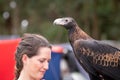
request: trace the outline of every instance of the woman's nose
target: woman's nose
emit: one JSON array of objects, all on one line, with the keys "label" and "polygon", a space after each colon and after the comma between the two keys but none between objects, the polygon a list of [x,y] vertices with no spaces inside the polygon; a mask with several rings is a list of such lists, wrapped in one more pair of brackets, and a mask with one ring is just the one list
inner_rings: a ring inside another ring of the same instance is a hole
[{"label": "woman's nose", "polygon": [[49,66],[48,68],[49,64],[47,61],[44,65],[44,69],[47,70],[48,70]]}]

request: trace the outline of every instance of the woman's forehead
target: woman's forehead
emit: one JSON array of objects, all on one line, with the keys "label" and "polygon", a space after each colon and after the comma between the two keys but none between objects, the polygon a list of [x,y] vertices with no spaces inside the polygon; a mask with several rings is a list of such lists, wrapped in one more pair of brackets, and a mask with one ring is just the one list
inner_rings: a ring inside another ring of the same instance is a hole
[{"label": "woman's forehead", "polygon": [[49,52],[47,53],[51,52],[51,48],[47,47],[40,47],[39,49],[38,47],[38,52],[42,53],[43,52],[47,52],[45,53]]},{"label": "woman's forehead", "polygon": [[42,47],[38,49],[37,55],[41,57],[44,57],[51,56],[51,49],[47,47]]}]

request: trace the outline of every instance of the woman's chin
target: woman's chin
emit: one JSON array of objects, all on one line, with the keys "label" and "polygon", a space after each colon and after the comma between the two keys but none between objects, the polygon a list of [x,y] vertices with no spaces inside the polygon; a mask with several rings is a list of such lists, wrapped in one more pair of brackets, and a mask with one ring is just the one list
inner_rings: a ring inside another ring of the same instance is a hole
[{"label": "woman's chin", "polygon": [[39,74],[37,78],[40,80],[44,77],[44,74]]}]

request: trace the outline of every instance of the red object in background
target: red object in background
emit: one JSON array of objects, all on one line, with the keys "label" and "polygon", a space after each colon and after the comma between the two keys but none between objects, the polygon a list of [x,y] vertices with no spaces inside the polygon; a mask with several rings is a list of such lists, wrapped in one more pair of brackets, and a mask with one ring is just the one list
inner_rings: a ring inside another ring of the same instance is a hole
[{"label": "red object in background", "polygon": [[63,53],[63,47],[59,46],[52,46],[52,52],[61,53]]},{"label": "red object in background", "polygon": [[0,80],[13,80],[14,78],[15,63],[15,58],[14,60],[15,52],[16,48],[20,40],[21,39],[16,39],[12,40],[0,40]]}]

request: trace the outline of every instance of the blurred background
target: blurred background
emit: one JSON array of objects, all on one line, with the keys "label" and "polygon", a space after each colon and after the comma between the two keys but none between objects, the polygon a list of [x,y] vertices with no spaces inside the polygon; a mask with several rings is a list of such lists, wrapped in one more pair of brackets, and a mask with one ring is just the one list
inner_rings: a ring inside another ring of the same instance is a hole
[{"label": "blurred background", "polygon": [[57,43],[68,42],[67,38],[67,33],[63,28],[59,27],[54,27],[52,23],[56,18],[61,17],[69,16],[74,18],[78,23],[81,28],[91,36],[96,39],[113,40],[119,41],[120,39],[120,0],[73,0],[75,1],[71,0],[0,0],[0,35],[3,36],[9,36],[14,35],[19,36],[24,33],[26,32],[35,33],[39,33],[43,35],[49,39],[51,43]]},{"label": "blurred background", "polygon": [[[7,39],[19,38],[23,33],[36,33],[41,34],[47,38],[51,43],[58,46],[62,46],[65,50],[62,53],[64,54],[61,61],[61,66],[62,72],[61,70],[63,80],[71,80],[71,76],[69,75],[72,75],[73,80],[79,80],[81,77],[81,80],[88,80],[90,79],[86,77],[86,79],[76,72],[79,72],[79,71],[85,75],[83,76],[88,76],[81,69],[80,65],[78,69],[78,65],[76,61],[73,57],[73,53],[70,45],[68,44],[67,31],[61,27],[59,27],[53,26],[53,22],[56,18],[61,17],[73,17],[77,22],[80,27],[87,33],[91,36],[96,39],[101,40],[117,47],[120,48],[120,43],[119,45],[120,37],[120,0],[0,0],[0,40]],[[73,75],[72,72],[75,72]],[[72,58],[72,63],[71,61]]]}]

